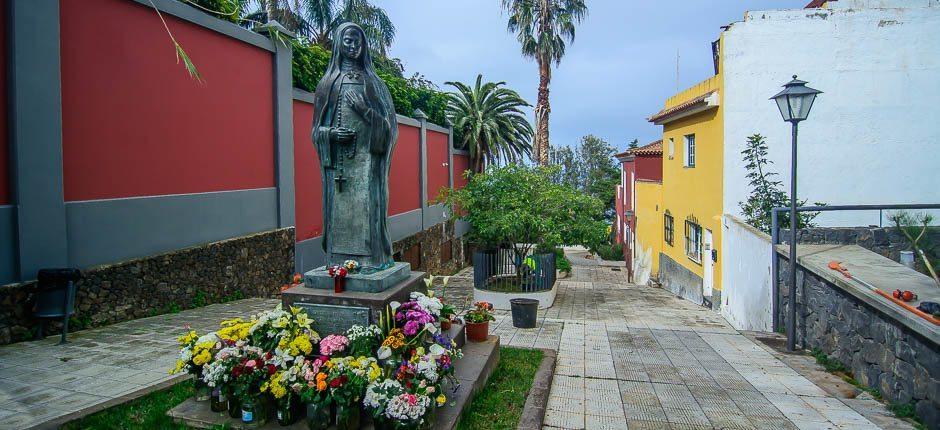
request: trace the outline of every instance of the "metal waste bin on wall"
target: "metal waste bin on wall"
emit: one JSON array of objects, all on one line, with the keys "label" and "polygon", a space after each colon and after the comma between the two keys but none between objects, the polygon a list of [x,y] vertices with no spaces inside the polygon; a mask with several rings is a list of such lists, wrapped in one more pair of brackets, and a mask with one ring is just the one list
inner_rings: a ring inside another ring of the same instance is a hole
[{"label": "metal waste bin on wall", "polygon": [[54,318],[63,318],[63,325],[60,344],[65,344],[68,331],[69,317],[74,314],[74,305],[76,285],[82,278],[81,270],[68,268],[59,268],[57,269],[39,269],[37,276],[38,281],[34,316],[41,319],[37,339],[42,339],[46,322],[45,319]]}]

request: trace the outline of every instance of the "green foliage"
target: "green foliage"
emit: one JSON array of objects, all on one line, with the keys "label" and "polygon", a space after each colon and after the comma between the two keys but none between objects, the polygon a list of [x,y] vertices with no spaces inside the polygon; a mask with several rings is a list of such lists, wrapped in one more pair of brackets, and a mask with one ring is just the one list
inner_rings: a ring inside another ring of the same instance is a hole
[{"label": "green foliage", "polygon": [[311,92],[315,91],[317,84],[324,74],[330,60],[331,52],[317,45],[305,44],[298,41],[292,41],[293,52],[292,61],[292,74],[294,87],[302,89]]},{"label": "green foliage", "polygon": [[194,395],[194,387],[191,379],[173,386],[168,389],[151,393],[130,402],[112,407],[63,425],[62,429],[67,430],[90,429],[124,429],[128,430],[145,429],[188,429],[184,424],[175,424],[166,412]]},{"label": "green foliage", "polygon": [[241,21],[243,12],[241,2],[237,0],[181,0],[185,3],[208,14],[217,18],[238,24]]},{"label": "green foliage", "polygon": [[540,63],[552,63],[559,64],[566,51],[566,39],[569,43],[574,41],[576,25],[587,15],[587,7],[584,0],[549,0],[545,1],[517,0],[502,0],[502,5],[509,17],[507,30],[516,34],[524,56],[538,59]]},{"label": "green foliage", "polygon": [[816,360],[817,364],[819,364],[823,366],[827,372],[838,372],[849,373],[849,370],[840,362],[827,356],[823,351],[817,348],[812,348],[811,354]]},{"label": "green foliage", "polygon": [[482,390],[474,396],[472,402],[464,412],[459,422],[458,429],[465,430],[513,429],[517,427],[528,395],[543,357],[543,351],[536,349],[501,347],[499,352],[500,358],[498,365]]},{"label": "green foliage", "polygon": [[192,300],[192,308],[198,308],[206,306],[208,302],[205,292],[201,291],[197,291]]},{"label": "green foliage", "polygon": [[514,164],[503,167],[489,167],[484,174],[471,175],[465,188],[448,190],[444,197],[455,213],[471,225],[471,240],[487,248],[504,247],[513,249],[520,263],[534,245],[538,250],[551,250],[561,245],[582,245],[588,247],[596,246],[605,240],[607,225],[603,218],[603,205],[598,199],[567,186],[554,183],[550,180],[554,167],[532,167]]},{"label": "green foliage", "polygon": [[554,252],[555,258],[556,270],[570,273],[572,269],[571,261],[564,255],[564,251],[560,248],[555,248]]},{"label": "green foliage", "polygon": [[597,247],[590,250],[602,258],[600,259],[611,261],[618,261],[623,260],[623,244],[602,244]]},{"label": "green foliage", "polygon": [[517,92],[503,87],[505,82],[483,82],[481,73],[472,88],[461,82],[446,82],[458,90],[447,94],[446,111],[454,126],[455,131],[459,131],[460,139],[455,141],[459,146],[469,149],[471,171],[477,173],[483,172],[485,165],[495,165],[500,161],[512,163],[521,161],[530,154],[533,130],[522,109],[530,106]]},{"label": "green foliage", "polygon": [[[774,179],[777,174],[769,170],[769,165],[774,162],[767,158],[768,149],[765,138],[758,133],[748,137],[746,148],[742,151],[743,159],[747,163],[745,167],[747,171],[746,177],[752,190],[746,201],[739,203],[746,222],[766,233],[771,235],[771,212],[774,207],[790,207],[790,200],[787,194],[783,189],[781,181]],[[820,214],[817,212],[798,212],[797,217],[797,228],[815,227],[813,220]],[[790,228],[789,215],[779,218],[780,228]],[[804,206],[808,200],[798,200],[796,206]],[[818,207],[825,203],[815,202]]]},{"label": "green foliage", "polygon": [[568,146],[550,150],[550,162],[560,167],[553,177],[555,183],[565,184],[576,188],[604,202],[605,214],[608,220],[614,218],[614,208],[616,192],[616,187],[620,182],[620,170],[617,163],[613,157],[615,150],[608,142],[594,135],[585,135],[574,149]]}]

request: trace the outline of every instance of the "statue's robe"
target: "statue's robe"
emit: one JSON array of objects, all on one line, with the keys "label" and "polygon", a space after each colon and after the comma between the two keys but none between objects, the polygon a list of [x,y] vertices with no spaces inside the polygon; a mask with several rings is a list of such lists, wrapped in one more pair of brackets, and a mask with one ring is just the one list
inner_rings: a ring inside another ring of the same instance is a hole
[{"label": "statue's robe", "polygon": [[[341,264],[348,259],[356,260],[366,269],[382,269],[392,264],[391,242],[387,227],[388,187],[388,175],[392,152],[397,136],[397,121],[387,88],[371,70],[371,63],[367,57],[359,59],[366,65],[362,70],[341,70],[340,66],[327,71],[315,94],[313,138],[320,161],[323,186],[324,236],[323,245],[328,265]],[[356,131],[355,141],[345,143],[330,141],[330,127],[344,127]],[[358,113],[346,96],[352,93],[362,94],[369,109],[363,114]],[[334,58],[341,54],[334,52]]]}]

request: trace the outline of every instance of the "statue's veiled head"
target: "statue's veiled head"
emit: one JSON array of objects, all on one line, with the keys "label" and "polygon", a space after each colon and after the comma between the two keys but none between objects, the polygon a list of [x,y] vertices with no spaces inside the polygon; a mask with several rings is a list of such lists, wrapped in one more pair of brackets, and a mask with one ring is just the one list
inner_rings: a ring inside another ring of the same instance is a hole
[{"label": "statue's veiled head", "polygon": [[362,54],[364,42],[363,31],[357,26],[349,26],[344,29],[340,35],[340,39],[338,42],[341,46],[340,53],[346,58],[354,60],[359,60]]}]

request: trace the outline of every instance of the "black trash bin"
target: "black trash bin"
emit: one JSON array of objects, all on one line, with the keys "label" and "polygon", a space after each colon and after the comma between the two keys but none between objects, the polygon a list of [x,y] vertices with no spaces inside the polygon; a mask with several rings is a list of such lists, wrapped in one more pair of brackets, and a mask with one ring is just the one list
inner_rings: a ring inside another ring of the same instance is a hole
[{"label": "black trash bin", "polygon": [[513,326],[517,328],[535,328],[537,323],[537,319],[539,300],[524,298],[516,298],[510,300],[512,316]]}]

